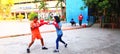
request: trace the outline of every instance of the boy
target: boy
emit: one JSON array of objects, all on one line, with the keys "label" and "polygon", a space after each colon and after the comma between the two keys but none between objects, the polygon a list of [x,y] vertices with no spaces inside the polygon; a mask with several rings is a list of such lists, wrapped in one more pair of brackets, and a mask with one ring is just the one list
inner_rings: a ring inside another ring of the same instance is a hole
[{"label": "boy", "polygon": [[81,27],[82,23],[83,17],[81,13],[78,18],[79,20],[79,24]]},{"label": "boy", "polygon": [[27,49],[27,53],[30,53],[30,48],[34,42],[36,38],[37,39],[40,39],[41,40],[42,48],[43,50],[47,50],[48,48],[44,46],[44,42],[39,30],[39,27],[45,24],[48,24],[45,22],[44,24],[43,22],[41,23],[38,22],[38,17],[36,15],[30,25],[32,35],[32,39],[30,43],[29,44],[28,48]]},{"label": "boy", "polygon": [[72,27],[74,24],[76,27],[76,23],[73,18],[72,18],[70,22]]},{"label": "boy", "polygon": [[65,43],[62,39],[63,31],[62,33],[61,27],[62,25],[58,16],[56,16],[54,17],[55,21],[53,23],[54,27],[55,26],[57,34],[56,45],[56,50],[55,48],[54,52],[59,52],[59,41],[63,43],[65,47],[67,47],[67,43]]}]

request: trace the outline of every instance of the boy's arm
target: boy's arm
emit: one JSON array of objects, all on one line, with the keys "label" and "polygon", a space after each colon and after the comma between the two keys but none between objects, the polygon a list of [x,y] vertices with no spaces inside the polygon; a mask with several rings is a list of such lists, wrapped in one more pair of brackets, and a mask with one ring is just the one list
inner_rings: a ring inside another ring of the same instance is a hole
[{"label": "boy's arm", "polygon": [[45,24],[48,24],[50,22],[45,22],[44,19],[41,19],[40,22],[39,27]]},{"label": "boy's arm", "polygon": [[55,22],[53,22],[53,24],[56,28],[61,29],[59,25]]},{"label": "boy's arm", "polygon": [[49,22],[40,22],[40,23],[39,27],[45,24],[49,24]]},{"label": "boy's arm", "polygon": [[31,31],[32,30],[38,27],[38,26],[31,24],[30,27]]}]

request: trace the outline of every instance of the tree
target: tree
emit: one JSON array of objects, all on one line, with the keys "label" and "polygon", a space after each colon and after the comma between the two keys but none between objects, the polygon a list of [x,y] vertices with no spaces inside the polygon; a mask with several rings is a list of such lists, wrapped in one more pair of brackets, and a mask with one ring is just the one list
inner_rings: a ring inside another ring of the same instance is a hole
[{"label": "tree", "polygon": [[34,12],[31,12],[28,16],[28,18],[30,21],[33,20],[35,16],[38,16],[38,14]]},{"label": "tree", "polygon": [[45,6],[47,5],[46,0],[42,0],[40,3],[39,10],[43,9],[44,13],[48,8]]},{"label": "tree", "polygon": [[2,16],[3,12],[1,0],[0,1],[0,19]]},{"label": "tree", "polygon": [[118,15],[119,17],[120,15],[120,3],[119,5],[120,1],[120,0],[115,0],[111,1],[112,0],[109,1],[111,5],[110,10],[111,11]]},{"label": "tree", "polygon": [[16,16],[18,17],[21,22],[24,17],[24,14],[23,16],[20,12],[19,15]]},{"label": "tree", "polygon": [[11,16],[10,12],[11,14],[10,10],[11,12],[11,8],[14,4],[14,1],[12,0],[0,0],[0,12],[2,13],[2,17],[11,17]]},{"label": "tree", "polygon": [[115,13],[119,15],[120,15],[120,3],[119,5],[120,1],[120,0],[83,0],[85,4],[85,6],[81,7],[81,9],[85,8],[87,5],[90,9],[91,8],[97,11],[98,12],[102,12],[103,14],[107,14],[104,12],[111,12],[112,15],[113,11]]},{"label": "tree", "polygon": [[56,3],[56,7],[57,9],[60,4],[61,12],[61,14],[64,21],[66,17],[66,15],[65,6],[64,8],[63,3],[67,4],[66,3],[66,0],[58,0],[57,5]]},{"label": "tree", "polygon": [[[113,1],[109,0],[83,0],[85,4],[86,5],[80,8],[82,9],[86,8],[87,5],[89,9],[90,9],[94,10],[96,10],[91,12],[94,17],[95,14],[99,15],[103,15],[107,18],[109,18],[111,22],[109,23],[113,22],[111,23],[116,23],[117,19],[120,20],[120,19],[118,19],[120,16],[120,3],[119,5],[120,1],[118,0],[111,0]],[[109,19],[105,19],[105,21],[107,20]],[[112,19],[110,18],[113,17]],[[89,11],[90,11],[91,10],[89,10]],[[116,18],[116,19],[115,20],[115,18]],[[114,20],[116,21],[113,21]]]},{"label": "tree", "polygon": [[97,13],[102,13],[102,15],[106,15],[106,10],[108,10],[110,8],[111,4],[110,5],[109,0],[83,0],[85,4],[86,5],[80,8],[82,9],[86,8],[87,5],[89,9],[92,9],[96,11],[92,12],[94,15],[97,11]]},{"label": "tree", "polygon": [[[44,14],[45,17],[46,11],[48,8],[45,6],[47,5],[46,0],[41,0],[40,3],[39,10],[43,10]],[[43,18],[43,17],[42,16],[42,18]]]}]

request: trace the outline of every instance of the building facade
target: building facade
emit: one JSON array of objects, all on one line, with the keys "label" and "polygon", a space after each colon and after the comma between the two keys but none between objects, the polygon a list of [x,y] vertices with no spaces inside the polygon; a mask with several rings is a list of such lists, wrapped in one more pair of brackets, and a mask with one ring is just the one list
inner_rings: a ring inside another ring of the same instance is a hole
[{"label": "building facade", "polygon": [[[22,15],[24,15],[24,19],[28,19],[28,15],[29,15],[29,13],[34,12],[38,13],[38,16],[39,18],[42,17],[42,18],[47,18],[49,13],[53,13],[54,14],[55,13],[61,14],[61,8],[59,7],[57,8],[55,7],[57,3],[57,1],[47,1],[46,3],[48,4],[46,6],[48,9],[45,12],[43,10],[39,10],[40,2],[35,2],[35,3],[31,2],[33,0],[27,1],[26,3],[20,3],[21,4],[17,3],[12,7],[11,12],[12,13],[12,16],[15,16],[16,18],[19,18],[17,16],[20,12]],[[29,3],[30,2],[30,3]]]}]

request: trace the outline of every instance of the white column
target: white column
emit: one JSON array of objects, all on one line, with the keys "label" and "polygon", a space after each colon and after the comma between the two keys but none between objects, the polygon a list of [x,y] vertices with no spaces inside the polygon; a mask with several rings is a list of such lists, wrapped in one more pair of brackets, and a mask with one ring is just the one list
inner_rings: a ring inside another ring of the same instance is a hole
[{"label": "white column", "polygon": [[14,16],[16,21],[17,16],[16,18],[16,13],[14,11]]},{"label": "white column", "polygon": [[38,17],[40,20],[40,16],[41,18],[39,11],[38,13]]},{"label": "white column", "polygon": [[25,12],[25,18],[27,21],[27,12]]},{"label": "white column", "polygon": [[25,19],[23,20],[28,21],[27,12],[25,12]]}]

